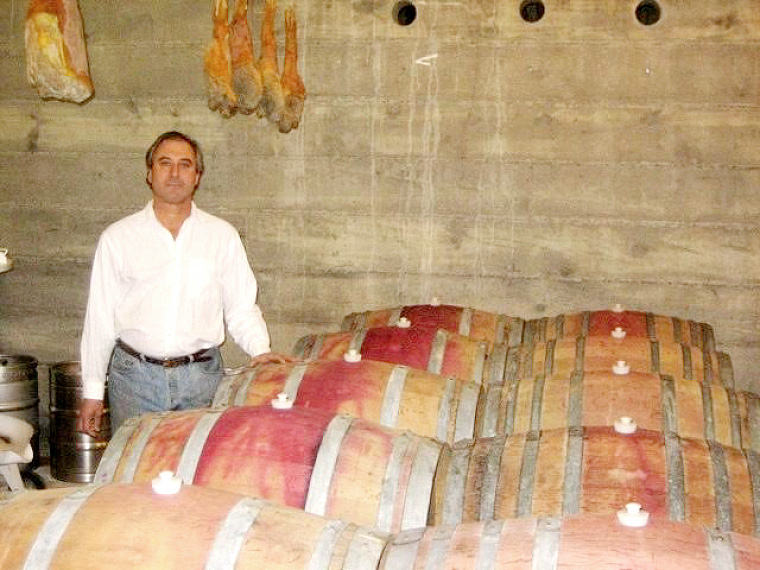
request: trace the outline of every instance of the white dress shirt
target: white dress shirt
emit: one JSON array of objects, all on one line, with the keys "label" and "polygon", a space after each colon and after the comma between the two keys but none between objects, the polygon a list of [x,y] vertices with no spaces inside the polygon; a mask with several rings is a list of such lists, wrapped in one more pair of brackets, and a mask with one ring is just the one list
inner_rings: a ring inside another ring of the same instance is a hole
[{"label": "white dress shirt", "polygon": [[191,214],[184,222],[176,238],[156,220],[152,200],[144,209],[110,225],[100,237],[95,255],[81,345],[83,398],[102,399],[108,363],[117,337],[143,354],[160,359],[190,354],[222,343],[225,335],[225,321],[234,340],[246,353],[253,356],[270,351],[270,341],[266,325],[256,301],[257,285],[238,232],[230,223],[200,210],[193,202]]}]

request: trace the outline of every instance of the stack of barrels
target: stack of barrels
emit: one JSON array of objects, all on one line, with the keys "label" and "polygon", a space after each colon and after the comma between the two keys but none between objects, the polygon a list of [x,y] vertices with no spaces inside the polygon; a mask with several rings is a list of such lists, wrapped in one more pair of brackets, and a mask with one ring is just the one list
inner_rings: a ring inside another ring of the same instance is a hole
[{"label": "stack of barrels", "polygon": [[[21,568],[41,560],[76,563],[78,550],[115,568],[114,552],[129,552],[123,567],[166,568],[326,568],[408,570],[423,568],[494,569],[586,569],[677,568],[724,570],[760,569],[760,398],[735,390],[730,358],[717,350],[712,328],[704,323],[625,310],[592,311],[531,320],[436,303],[348,314],[340,332],[305,335],[294,348],[295,362],[227,371],[211,409],[145,415],[128,421],[113,436],[95,474],[95,484],[39,501],[27,493],[0,510],[0,533],[13,532],[22,545],[0,554],[0,567]],[[188,484],[174,498],[152,493],[147,483],[173,477]],[[123,509],[140,525],[125,536]]]}]

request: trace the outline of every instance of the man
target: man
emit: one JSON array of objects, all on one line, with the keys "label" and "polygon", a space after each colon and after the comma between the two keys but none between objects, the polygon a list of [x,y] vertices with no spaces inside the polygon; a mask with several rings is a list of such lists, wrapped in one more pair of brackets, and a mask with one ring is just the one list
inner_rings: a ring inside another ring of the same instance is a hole
[{"label": "man", "polygon": [[153,198],[144,209],[109,226],[100,237],[94,261],[81,346],[83,397],[76,428],[95,437],[100,429],[106,373],[108,377],[111,424],[114,432],[125,419],[148,412],[209,406],[222,375],[222,362],[218,346],[224,341],[225,319],[233,339],[252,357],[250,364],[291,361],[289,357],[271,353],[269,335],[260,310],[256,303],[257,285],[238,233],[231,224],[199,209],[192,200],[204,170],[202,153],[197,143],[182,133],[172,131],[160,135],[146,153],[147,179]]}]

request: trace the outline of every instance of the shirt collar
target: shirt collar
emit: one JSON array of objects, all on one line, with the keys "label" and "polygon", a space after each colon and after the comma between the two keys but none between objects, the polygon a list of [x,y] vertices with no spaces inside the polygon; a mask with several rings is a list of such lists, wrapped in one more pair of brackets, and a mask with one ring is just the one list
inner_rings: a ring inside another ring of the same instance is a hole
[{"label": "shirt collar", "polygon": [[[149,223],[156,224],[162,228],[163,227],[156,217],[153,207],[153,198],[147,204],[143,210],[146,219]],[[194,201],[191,204],[191,211],[190,215],[183,224],[183,227],[192,224],[197,223],[198,215],[198,209]]]}]

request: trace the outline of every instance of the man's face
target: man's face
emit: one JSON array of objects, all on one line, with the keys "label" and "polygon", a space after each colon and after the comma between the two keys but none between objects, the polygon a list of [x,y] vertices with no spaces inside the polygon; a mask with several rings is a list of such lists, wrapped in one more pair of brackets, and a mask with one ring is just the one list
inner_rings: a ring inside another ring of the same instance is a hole
[{"label": "man's face", "polygon": [[155,150],[151,168],[147,174],[147,181],[152,190],[155,201],[170,204],[183,204],[192,201],[193,194],[200,180],[200,174],[196,169],[196,156],[191,146],[186,141],[169,139],[163,141]]}]

